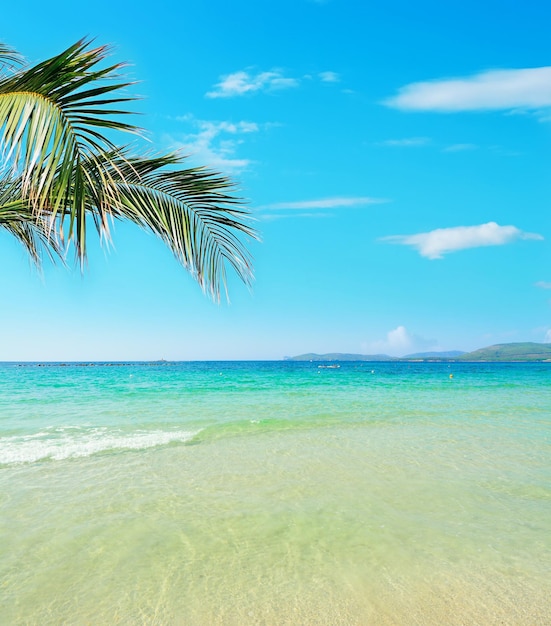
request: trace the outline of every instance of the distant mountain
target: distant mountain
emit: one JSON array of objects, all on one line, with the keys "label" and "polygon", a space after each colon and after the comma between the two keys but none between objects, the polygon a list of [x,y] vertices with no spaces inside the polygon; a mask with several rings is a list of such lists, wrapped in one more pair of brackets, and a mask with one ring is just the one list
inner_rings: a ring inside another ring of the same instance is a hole
[{"label": "distant mountain", "polygon": [[462,361],[487,361],[491,362],[502,361],[508,362],[517,361],[551,361],[551,344],[546,344],[525,342],[515,343],[499,344],[480,349],[469,353],[462,354],[457,360]]},{"label": "distant mountain", "polygon": [[296,361],[310,361],[315,362],[338,361],[395,361],[399,359],[386,355],[379,354],[375,355],[368,355],[344,353],[328,353],[324,354],[309,353],[291,357],[285,357],[285,360]]},{"label": "distant mountain", "polygon": [[402,357],[402,359],[454,359],[466,353],[465,351],[454,351],[428,352],[409,354]]},{"label": "distant mountain", "polygon": [[453,351],[416,353],[397,358],[382,354],[368,355],[345,353],[329,353],[323,354],[309,353],[291,357],[285,357],[285,360],[309,362],[348,361],[408,361],[412,360],[427,361],[441,360],[446,361],[471,362],[551,362],[551,344],[525,342],[521,343],[511,343],[494,345],[471,352]]}]

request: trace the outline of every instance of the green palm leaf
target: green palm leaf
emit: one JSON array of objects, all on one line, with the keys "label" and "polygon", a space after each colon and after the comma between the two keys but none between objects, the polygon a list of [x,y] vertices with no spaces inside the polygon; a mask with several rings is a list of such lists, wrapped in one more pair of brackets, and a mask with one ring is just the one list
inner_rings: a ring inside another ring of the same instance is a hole
[{"label": "green palm leaf", "polygon": [[[87,203],[84,164],[99,153],[109,154],[116,151],[116,146],[107,134],[114,131],[139,132],[136,127],[122,121],[118,118],[130,112],[119,106],[135,98],[110,95],[128,86],[128,82],[104,83],[114,79],[121,63],[98,70],[97,65],[105,59],[109,49],[104,46],[89,50],[87,41],[82,40],[55,57],[0,80],[0,139],[5,147],[7,158],[15,171],[21,174],[23,196],[29,198],[38,215],[46,206],[53,215],[70,213],[69,237],[74,236],[81,259],[85,256],[85,229],[84,208]],[[108,175],[104,175],[103,195],[105,199],[95,208],[101,212],[114,203],[115,187]],[[108,222],[103,216],[101,222],[105,228]]]},{"label": "green palm leaf", "polygon": [[204,168],[182,168],[183,158],[176,155],[148,157],[133,157],[122,153],[118,158],[113,154],[106,159],[114,170],[109,174],[117,184],[117,201],[112,207],[110,213],[116,218],[128,219],[159,236],[173,252],[176,257],[196,279],[204,291],[216,300],[220,298],[221,286],[226,290],[226,264],[230,265],[241,279],[247,284],[251,283],[253,275],[251,257],[241,238],[258,239],[258,233],[250,226],[250,215],[240,200],[232,194],[235,185],[227,178]]},{"label": "green palm leaf", "polygon": [[14,70],[21,65],[23,59],[19,53],[5,44],[0,41],[0,71],[10,70]]},{"label": "green palm leaf", "polygon": [[[87,226],[92,222],[102,238],[109,235],[110,218],[130,220],[161,238],[210,296],[219,301],[222,286],[226,290],[226,269],[229,265],[247,285],[252,281],[252,262],[243,239],[259,237],[250,224],[250,215],[234,192],[234,183],[224,176],[203,168],[185,168],[181,156],[132,156],[126,148],[119,148],[111,138],[116,131],[139,133],[139,128],[122,121],[120,117],[130,112],[123,106],[134,99],[120,92],[131,83],[120,81],[116,75],[122,64],[98,67],[108,53],[107,47],[89,48],[88,42],[81,40],[60,54],[42,63],[0,77],[0,139],[11,175],[0,180],[0,227],[7,229],[23,243],[38,264],[42,249],[53,257],[60,255],[67,244],[74,243],[81,265],[86,255]],[[15,58],[10,48],[0,46],[0,63]]]},{"label": "green palm leaf", "polygon": [[47,219],[41,218],[36,218],[28,201],[22,198],[21,189],[21,181],[5,176],[0,179],[0,227],[16,237],[26,249],[35,264],[40,267],[44,251],[50,259],[62,258],[62,248]]}]

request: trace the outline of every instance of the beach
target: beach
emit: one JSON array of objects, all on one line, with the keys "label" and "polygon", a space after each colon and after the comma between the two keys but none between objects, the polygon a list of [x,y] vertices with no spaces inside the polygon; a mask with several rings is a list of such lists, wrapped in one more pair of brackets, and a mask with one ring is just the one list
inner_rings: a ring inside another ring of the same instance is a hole
[{"label": "beach", "polygon": [[551,622],[551,501],[549,449],[551,429],[551,368],[549,364],[345,363],[336,369],[282,361],[87,365],[3,364],[0,368],[0,535],[0,622],[7,624],[225,624],[542,625]]}]

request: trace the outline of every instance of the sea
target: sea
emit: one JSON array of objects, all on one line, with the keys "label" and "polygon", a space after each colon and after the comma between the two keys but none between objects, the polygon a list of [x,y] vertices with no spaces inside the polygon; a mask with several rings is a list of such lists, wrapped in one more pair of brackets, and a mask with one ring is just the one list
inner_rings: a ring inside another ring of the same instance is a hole
[{"label": "sea", "polygon": [[0,625],[125,625],[238,626],[259,625],[534,626],[551,624],[551,363],[343,362],[333,368],[314,362],[275,361],[269,362],[49,363],[0,363]]}]

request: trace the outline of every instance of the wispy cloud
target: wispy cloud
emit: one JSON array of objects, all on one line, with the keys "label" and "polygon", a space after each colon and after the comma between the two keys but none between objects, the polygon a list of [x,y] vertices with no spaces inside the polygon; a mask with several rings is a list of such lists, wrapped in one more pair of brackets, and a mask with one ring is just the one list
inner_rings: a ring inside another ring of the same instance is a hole
[{"label": "wispy cloud", "polygon": [[301,201],[295,201],[276,203],[262,206],[258,208],[269,210],[296,209],[300,210],[309,209],[330,209],[346,207],[355,207],[388,202],[387,199],[367,197],[330,197],[320,199]]},{"label": "wispy cloud", "polygon": [[306,74],[298,78],[286,77],[281,69],[273,69],[269,71],[254,73],[248,70],[239,71],[220,77],[220,80],[211,91],[207,92],[206,96],[210,98],[229,98],[249,95],[257,93],[288,89],[298,87],[305,81],[317,80],[326,83],[339,83],[341,79],[339,74],[333,71],[325,71],[314,74]]},{"label": "wispy cloud", "polygon": [[259,132],[259,127],[255,122],[241,121],[237,122],[198,120],[189,114],[178,119],[191,124],[197,131],[183,135],[180,139],[170,138],[174,147],[206,164],[210,167],[222,170],[235,172],[245,169],[250,165],[250,161],[236,156],[238,146],[243,142],[243,136],[252,133]]},{"label": "wispy cloud", "polygon": [[467,77],[412,83],[400,88],[397,95],[384,101],[387,106],[405,110],[447,112],[485,110],[536,109],[551,107],[551,66],[522,69],[509,69],[488,71]]},{"label": "wispy cloud", "polygon": [[340,82],[340,76],[336,72],[330,71],[326,71],[324,72],[320,72],[318,75],[321,81],[324,82],[333,83]]},{"label": "wispy cloud", "polygon": [[535,287],[536,286],[543,289],[551,289],[551,282],[547,281],[539,281],[535,283]]},{"label": "wispy cloud", "polygon": [[505,245],[519,239],[543,240],[542,235],[524,232],[514,226],[501,226],[495,222],[491,222],[475,226],[465,226],[437,229],[429,232],[410,235],[396,235],[380,238],[386,242],[410,246],[418,250],[421,256],[431,259],[441,259],[444,254],[470,248],[489,246]]},{"label": "wispy cloud", "polygon": [[428,147],[446,153],[466,152],[485,149],[500,154],[507,156],[518,156],[518,153],[507,151],[497,146],[486,147],[471,143],[457,143],[445,145],[428,137],[418,136],[420,137],[409,137],[398,139],[390,139],[375,143],[374,145],[382,147],[399,148],[405,148]]},{"label": "wispy cloud", "polygon": [[253,74],[247,71],[240,71],[221,77],[220,82],[215,85],[214,89],[205,95],[210,98],[224,98],[242,96],[263,91],[272,91],[297,87],[300,82],[296,79],[284,76],[281,70],[274,69],[270,71]]},{"label": "wispy cloud", "polygon": [[360,197],[346,197],[342,196],[300,201],[294,201],[275,203],[256,207],[264,220],[273,220],[289,218],[326,218],[331,216],[330,210],[335,209],[353,208],[389,202],[387,199],[362,196]]},{"label": "wispy cloud", "polygon": [[430,138],[426,137],[409,137],[411,138],[394,139],[390,139],[379,143],[378,145],[386,146],[391,147],[417,147],[426,145],[431,142]]}]

